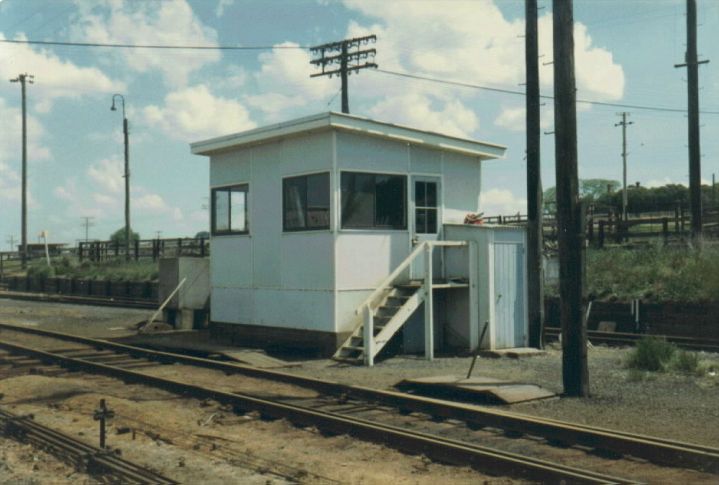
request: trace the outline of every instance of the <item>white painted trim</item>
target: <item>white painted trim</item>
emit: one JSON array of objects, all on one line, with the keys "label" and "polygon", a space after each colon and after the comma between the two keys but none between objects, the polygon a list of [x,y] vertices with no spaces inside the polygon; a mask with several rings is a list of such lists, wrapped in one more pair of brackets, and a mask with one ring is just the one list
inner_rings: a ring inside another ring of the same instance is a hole
[{"label": "white painted trim", "polygon": [[333,323],[334,331],[337,332],[340,327],[338,306],[339,294],[337,282],[338,280],[338,251],[337,251],[340,223],[340,192],[340,178],[338,170],[337,147],[337,138],[336,131],[332,131],[332,165],[331,167],[332,175],[330,183],[331,193],[331,230],[333,235],[332,256],[330,260],[331,268],[333,295]]},{"label": "white painted trim", "polygon": [[506,147],[495,144],[440,134],[404,126],[371,120],[367,118],[332,112],[328,112],[271,125],[247,131],[196,142],[190,144],[191,153],[201,155],[210,155],[237,147],[263,143],[274,139],[300,135],[312,132],[334,129],[393,140],[399,140],[419,146],[426,146],[475,156],[479,158],[491,159],[505,157]]},{"label": "white painted trim", "polygon": [[495,282],[494,277],[495,273],[494,262],[494,238],[491,232],[488,234],[487,243],[488,257],[487,261],[488,277],[488,293],[489,315],[490,348],[490,350],[494,350],[496,347],[496,321],[495,314],[496,310],[495,293]]}]

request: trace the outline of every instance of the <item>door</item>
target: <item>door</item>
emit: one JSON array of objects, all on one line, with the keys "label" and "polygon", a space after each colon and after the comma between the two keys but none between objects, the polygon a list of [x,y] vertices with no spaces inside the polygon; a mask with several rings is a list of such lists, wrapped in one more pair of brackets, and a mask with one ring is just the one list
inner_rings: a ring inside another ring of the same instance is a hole
[{"label": "door", "polygon": [[[440,197],[441,189],[439,177],[413,176],[411,184],[411,220],[412,250],[417,245],[429,240],[434,241],[438,239],[441,228],[441,204]],[[424,279],[424,257],[418,257],[411,266],[411,279]],[[441,276],[440,272],[441,250],[435,249],[433,256],[433,265],[434,277],[437,278]]]},{"label": "door", "polygon": [[527,341],[527,333],[525,313],[524,288],[525,277],[524,272],[524,249],[522,244],[516,243],[494,243],[494,288],[495,334],[495,344],[497,348],[512,348],[525,346]]}]

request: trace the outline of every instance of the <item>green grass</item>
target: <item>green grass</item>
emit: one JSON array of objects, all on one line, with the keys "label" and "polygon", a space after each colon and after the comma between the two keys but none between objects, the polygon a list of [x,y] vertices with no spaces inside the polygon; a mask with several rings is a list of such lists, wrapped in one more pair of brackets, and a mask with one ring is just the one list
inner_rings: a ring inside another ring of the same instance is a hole
[{"label": "green grass", "polygon": [[[656,245],[650,245],[645,248],[637,249],[610,248],[599,250],[590,248],[587,252],[587,293],[591,299],[603,301],[640,299],[646,302],[698,302],[715,301],[719,294],[719,247],[706,247],[701,252],[686,248],[666,248]],[[547,285],[547,294],[556,296],[558,291],[556,285]]]},{"label": "green grass", "polygon": [[154,281],[158,279],[158,263],[150,260],[131,261],[127,262],[123,260],[112,260],[100,262],[84,261],[80,264],[77,260],[65,257],[52,259],[52,266],[48,267],[44,260],[37,260],[30,263],[27,272],[28,276],[45,277],[60,277],[120,281]]}]

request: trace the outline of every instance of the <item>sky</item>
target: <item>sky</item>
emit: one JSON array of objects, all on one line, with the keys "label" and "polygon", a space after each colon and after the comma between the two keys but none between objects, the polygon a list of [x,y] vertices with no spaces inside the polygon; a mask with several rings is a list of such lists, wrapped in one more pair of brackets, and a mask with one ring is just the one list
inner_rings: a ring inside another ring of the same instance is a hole
[{"label": "sky", "polygon": [[[524,96],[400,77],[390,72],[517,91],[524,90],[524,1],[515,0],[0,0],[0,39],[88,43],[265,47],[257,50],[166,50],[75,47],[0,42],[0,248],[8,251],[10,238],[20,238],[21,105],[19,84],[7,82],[25,72],[36,76],[27,88],[28,140],[28,242],[36,242],[41,231],[47,231],[50,242],[74,243],[85,238],[84,217],[90,217],[89,239],[106,239],[124,224],[122,111],[110,111],[113,93],[124,95],[130,130],[132,228],[145,238],[191,236],[208,228],[209,159],[191,154],[188,143],[321,112],[340,111],[339,78],[312,77],[311,54],[305,47],[375,33],[378,71],[367,69],[349,79],[349,101],[351,114],[508,146],[506,159],[483,163],[481,210],[488,215],[526,212]],[[680,0],[574,0],[577,98],[593,101],[681,109],[686,107],[686,70],[673,67],[684,60],[686,32],[685,2]],[[622,179],[620,111],[630,111],[627,141],[629,182],[650,186],[688,182],[686,113],[578,104],[579,178]],[[712,61],[700,67],[702,178],[706,184],[719,167],[719,0],[698,0],[699,56]],[[551,1],[539,0],[540,80],[542,94],[552,95],[552,38]],[[553,105],[550,98],[542,107],[542,183],[546,188],[554,185]]]}]

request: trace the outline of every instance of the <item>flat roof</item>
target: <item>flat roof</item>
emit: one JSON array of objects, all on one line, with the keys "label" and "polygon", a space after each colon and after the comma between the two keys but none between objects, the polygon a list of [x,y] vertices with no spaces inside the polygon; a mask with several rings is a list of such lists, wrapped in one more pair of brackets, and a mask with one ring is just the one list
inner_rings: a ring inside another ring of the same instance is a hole
[{"label": "flat roof", "polygon": [[376,121],[368,118],[336,112],[327,112],[284,122],[270,125],[246,131],[191,143],[191,153],[199,155],[211,155],[244,146],[257,144],[285,137],[301,135],[305,133],[329,130],[333,129],[399,141],[417,145],[479,157],[481,159],[494,159],[503,157],[507,148],[501,145],[461,138],[389,123]]}]

